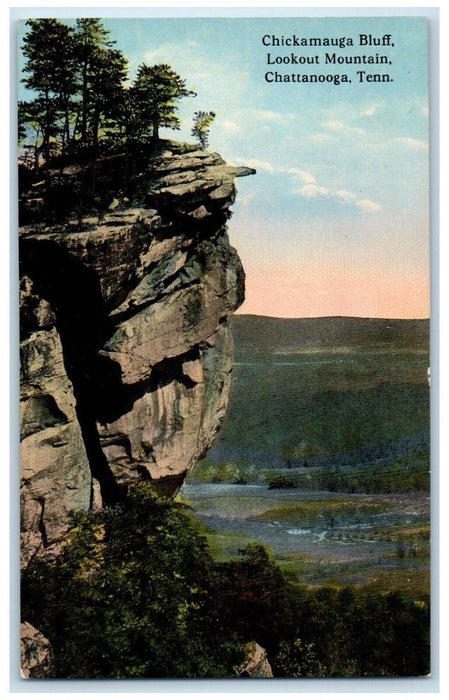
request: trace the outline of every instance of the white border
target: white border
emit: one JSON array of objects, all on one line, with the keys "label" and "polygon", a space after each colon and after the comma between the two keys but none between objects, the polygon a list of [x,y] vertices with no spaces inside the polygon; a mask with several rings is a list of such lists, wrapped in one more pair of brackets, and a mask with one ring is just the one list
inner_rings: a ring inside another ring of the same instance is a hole
[{"label": "white border", "polygon": [[[261,4],[257,5],[234,3],[216,7],[201,5],[190,7],[179,2],[165,3],[165,7],[149,7],[147,3],[135,1],[129,9],[118,4],[97,2],[92,6],[87,2],[71,3],[69,7],[60,7],[57,2],[17,4],[9,6],[10,14],[0,25],[9,33],[1,44],[3,66],[10,64],[10,72],[3,84],[7,85],[9,79],[11,98],[9,112],[6,99],[1,101],[5,113],[1,123],[7,138],[8,132],[6,126],[10,117],[11,129],[9,140],[11,168],[7,170],[2,190],[6,198],[3,211],[10,211],[10,241],[6,231],[0,239],[0,278],[5,285],[0,298],[11,315],[10,334],[10,376],[0,378],[0,394],[4,399],[0,416],[1,444],[11,446],[10,489],[3,484],[2,495],[4,500],[2,512],[6,515],[10,498],[10,633],[2,648],[1,660],[5,662],[10,647],[10,664],[0,675],[0,688],[8,692],[8,675],[10,679],[9,691],[15,694],[42,693],[114,693],[126,697],[130,693],[148,693],[165,698],[187,693],[207,693],[213,697],[267,693],[273,695],[297,693],[307,697],[342,693],[380,695],[400,693],[426,695],[439,692],[439,652],[444,663],[443,649],[439,649],[438,595],[439,561],[438,445],[439,306],[438,169],[439,142],[438,137],[438,34],[439,24],[438,7],[421,3],[396,3],[394,7],[374,3],[348,3],[343,7],[331,2],[320,8],[303,7],[286,1],[280,9]],[[431,328],[432,350],[432,478],[433,496],[432,519],[432,605],[432,678],[418,679],[323,679],[224,680],[220,681],[198,680],[126,680],[108,681],[24,680],[19,678],[18,663],[19,634],[18,613],[18,489],[17,482],[18,446],[17,393],[18,381],[17,264],[15,156],[16,53],[15,24],[17,19],[44,15],[61,17],[86,16],[111,17],[197,17],[366,16],[427,16],[429,20],[430,46],[431,206],[432,255],[432,315]],[[8,366],[6,338],[1,349],[4,368]],[[8,594],[1,596],[7,605],[3,619],[8,619]],[[7,393],[12,424],[8,426]],[[443,283],[449,275],[440,267]],[[9,532],[7,517],[2,532]],[[447,572],[442,558],[441,565],[442,573]],[[443,668],[440,688],[443,693]],[[8,180],[11,184],[8,198]]]}]

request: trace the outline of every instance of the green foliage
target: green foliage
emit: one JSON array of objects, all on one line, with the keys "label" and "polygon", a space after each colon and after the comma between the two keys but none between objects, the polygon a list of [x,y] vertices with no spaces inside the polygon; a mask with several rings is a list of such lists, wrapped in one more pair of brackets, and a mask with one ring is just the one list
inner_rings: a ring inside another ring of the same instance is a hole
[{"label": "green foliage", "polygon": [[[220,433],[219,444],[283,454],[288,458],[317,456],[330,457],[336,453],[363,448],[414,435],[429,428],[429,389],[426,377],[428,358],[418,346],[417,351],[399,352],[397,345],[392,345],[390,351],[376,352],[375,339],[371,351],[355,348],[353,352],[339,354],[319,349],[315,352],[282,355],[282,324],[278,330],[278,338],[270,336],[270,347],[263,333],[263,327],[253,329],[249,323],[248,336],[242,339],[237,335],[232,399],[224,426]],[[413,328],[409,329],[410,343],[415,342]],[[332,327],[330,322],[327,331],[332,338]],[[298,321],[297,333],[300,339],[301,326]],[[420,335],[416,343],[425,343]]]},{"label": "green foliage", "polygon": [[197,111],[194,114],[192,131],[191,132],[193,137],[197,139],[202,149],[205,150],[208,145],[210,127],[216,116],[214,112]]},{"label": "green foliage", "polygon": [[296,488],[299,483],[298,479],[292,476],[279,473],[277,473],[267,477],[268,488],[273,489]]},{"label": "green foliage", "polygon": [[156,141],[159,139],[159,127],[166,127],[174,129],[180,129],[180,122],[175,113],[177,108],[176,103],[183,97],[196,95],[187,89],[184,80],[167,64],[160,64],[152,66],[142,64],[138,70],[136,78],[130,91],[130,97],[134,118],[134,122],[138,139],[151,138]]},{"label": "green foliage", "polygon": [[344,469],[340,467],[329,467],[325,469],[317,469],[296,471],[294,475],[286,475],[281,472],[265,477],[270,488],[280,488],[283,481],[292,483],[296,488],[328,491],[332,492],[373,494],[380,493],[430,492],[430,458],[429,449],[405,456],[397,458],[385,463],[377,463],[359,468]]},{"label": "green foliage", "polygon": [[146,486],[133,491],[125,505],[97,513],[77,516],[65,553],[53,564],[36,564],[26,573],[23,584],[23,615],[41,629],[54,645],[57,676],[74,678],[217,677],[235,675],[235,667],[241,660],[241,647],[236,638],[224,631],[224,623],[217,615],[215,599],[217,580],[213,563],[206,549],[206,542],[181,507],[155,498]]},{"label": "green foliage", "polygon": [[197,465],[189,478],[190,482],[206,482],[252,483],[267,484],[269,489],[296,488],[303,490],[315,490],[344,493],[358,494],[430,492],[430,457],[429,448],[418,452],[386,461],[366,465],[362,467],[343,467],[330,465],[325,468],[307,468],[277,470],[260,468],[243,462],[227,462],[223,464],[212,464],[205,462]]},{"label": "green foliage", "polygon": [[275,651],[291,625],[291,615],[287,584],[278,565],[261,544],[251,544],[241,550],[242,559],[223,563],[220,568],[221,587],[220,606],[221,615],[228,623],[229,632],[237,633],[242,638],[257,641],[271,654]]},{"label": "green foliage", "polygon": [[367,517],[378,514],[388,512],[390,506],[389,502],[380,498],[356,497],[347,496],[335,499],[331,498],[306,501],[298,497],[297,499],[278,504],[258,514],[259,519],[275,521],[301,527],[308,527],[320,525],[331,529],[342,521],[345,522],[349,520],[356,522]]},{"label": "green foliage", "polygon": [[113,42],[109,38],[109,33],[97,18],[79,18],[76,23],[75,35],[77,54],[77,67],[79,74],[79,92],[80,98],[75,135],[79,134],[80,139],[83,147],[96,146],[98,142],[100,125],[103,120],[107,121],[114,112],[115,106],[121,102],[123,90],[123,83],[126,78],[126,62],[124,56],[118,51],[112,49]]},{"label": "green foliage", "polygon": [[37,98],[26,104],[27,109],[19,111],[23,137],[29,128],[42,137],[42,155],[47,166],[50,158],[50,138],[54,138],[60,153],[66,154],[73,153],[74,149],[80,154],[82,149],[91,146],[95,147],[98,142],[100,128],[114,111],[114,106],[120,101],[126,74],[126,61],[121,53],[112,49],[108,34],[97,18],[78,19],[75,28],[70,27],[56,18],[29,20],[26,24],[31,28],[24,39],[23,53],[27,59],[24,70],[26,76],[23,81],[28,89],[37,93]]},{"label": "green foliage", "polygon": [[272,663],[275,675],[291,677],[309,676],[344,677],[420,676],[429,674],[429,599],[416,600],[404,593],[396,592],[385,595],[364,592],[353,588],[342,589],[322,588],[315,591],[305,589],[297,591],[293,606],[296,612],[297,628],[291,638],[284,641]]},{"label": "green foliage", "polygon": [[29,120],[40,133],[42,138],[42,151],[47,163],[50,156],[50,138],[60,133],[62,140],[66,139],[72,105],[71,98],[76,92],[78,88],[76,65],[76,47],[74,34],[70,27],[54,18],[28,20],[27,25],[31,28],[24,40],[23,52],[27,60],[24,69],[26,76],[23,81],[27,88],[38,95],[33,102],[26,104],[26,109],[18,112],[23,131]]},{"label": "green foliage", "polygon": [[196,465],[192,473],[189,477],[189,481],[193,482],[214,483],[226,482],[236,484],[240,484],[255,483],[259,481],[260,474],[254,465],[249,465],[244,463],[234,462],[228,462],[218,465],[213,465],[205,462]]},{"label": "green foliage", "polygon": [[[30,20],[22,48],[26,59],[23,82],[34,95],[32,100],[20,102],[18,112],[19,141],[21,145],[21,175],[19,186],[21,197],[21,224],[44,218],[48,223],[64,220],[68,215],[105,212],[114,196],[129,198],[127,190],[142,166],[142,156],[154,153],[157,148],[160,126],[179,130],[180,122],[176,115],[177,103],[182,98],[196,94],[186,88],[184,80],[167,64],[141,65],[132,86],[126,85],[127,63],[122,53],[114,48],[108,32],[98,18],[79,18],[73,27],[55,18]],[[105,198],[102,189],[101,176],[106,171],[102,163],[118,155],[121,159],[121,183],[109,182],[109,197]],[[24,169],[31,169],[36,177],[35,188],[39,182],[39,192],[30,188]],[[73,197],[64,197],[64,189],[70,190],[75,181],[77,207],[73,206]],[[74,178],[70,171],[74,165],[83,170]],[[66,182],[53,183],[54,177],[65,178]]]},{"label": "green foliage", "polygon": [[305,643],[300,639],[297,638],[290,642],[282,641],[280,645],[279,650],[275,658],[278,674],[283,677],[299,678],[300,677],[308,677],[317,678],[326,676],[325,668],[320,662],[314,649],[313,643]]}]

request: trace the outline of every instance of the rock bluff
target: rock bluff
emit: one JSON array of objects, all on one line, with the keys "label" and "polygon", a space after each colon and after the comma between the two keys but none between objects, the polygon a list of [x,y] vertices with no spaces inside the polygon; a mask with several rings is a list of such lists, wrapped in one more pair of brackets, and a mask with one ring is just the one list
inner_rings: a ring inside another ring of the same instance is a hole
[{"label": "rock bluff", "polygon": [[244,300],[244,272],[236,251],[229,244],[226,224],[235,195],[235,178],[253,173],[251,169],[228,166],[219,155],[197,151],[182,155],[167,152],[151,162],[151,184],[143,208],[111,212],[100,220],[93,218],[59,227],[27,226],[20,230],[21,422],[22,565],[43,554],[57,555],[72,512],[115,503],[133,480],[151,480],[167,493],[175,493],[197,460],[207,452],[224,418],[230,388],[233,348],[228,318]]}]

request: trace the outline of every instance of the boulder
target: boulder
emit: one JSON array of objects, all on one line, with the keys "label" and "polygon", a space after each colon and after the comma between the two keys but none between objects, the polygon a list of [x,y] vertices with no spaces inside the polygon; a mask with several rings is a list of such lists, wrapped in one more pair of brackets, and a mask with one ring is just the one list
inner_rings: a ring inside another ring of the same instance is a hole
[{"label": "boulder", "polygon": [[27,622],[21,623],[21,676],[26,679],[31,678],[45,679],[53,676],[53,653],[51,645],[47,638],[40,632]]},{"label": "boulder", "polygon": [[268,660],[266,650],[257,643],[256,642],[252,642],[247,645],[245,660],[239,670],[239,676],[243,678],[273,678],[273,673],[270,664]]}]

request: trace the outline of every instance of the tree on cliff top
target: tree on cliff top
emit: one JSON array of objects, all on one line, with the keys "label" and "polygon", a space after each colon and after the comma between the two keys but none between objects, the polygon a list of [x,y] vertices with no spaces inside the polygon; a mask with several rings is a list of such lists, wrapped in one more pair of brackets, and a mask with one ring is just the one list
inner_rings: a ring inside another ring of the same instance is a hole
[{"label": "tree on cliff top", "polygon": [[37,98],[32,101],[23,103],[19,114],[23,137],[27,136],[26,129],[35,128],[36,120],[42,137],[40,152],[47,164],[52,154],[51,147],[63,154],[69,147],[78,154],[80,146],[97,146],[100,128],[114,117],[114,107],[122,99],[123,85],[126,75],[126,61],[121,52],[111,48],[114,42],[109,39],[109,33],[97,18],[78,19],[75,29],[54,18],[30,20],[26,23],[31,28],[24,38],[23,52],[27,60],[24,67],[25,76],[22,81],[28,89],[37,94]]},{"label": "tree on cliff top", "polygon": [[136,78],[130,92],[131,99],[139,130],[139,135],[143,138],[150,136],[155,141],[159,141],[159,127],[167,127],[173,129],[180,129],[180,121],[175,113],[177,109],[176,103],[183,97],[196,96],[194,92],[186,88],[185,81],[167,64],[159,64],[152,66],[142,64],[138,70]]},{"label": "tree on cliff top", "polygon": [[207,112],[203,111],[198,111],[194,113],[193,125],[191,133],[199,142],[202,149],[206,149],[208,145],[208,139],[211,125],[215,118],[215,113],[211,111]]},{"label": "tree on cliff top", "polygon": [[113,119],[123,96],[123,84],[126,77],[126,60],[121,52],[112,48],[115,42],[109,39],[109,31],[104,28],[99,20],[94,18],[77,19],[75,35],[77,54],[77,65],[79,73],[80,97],[80,108],[77,118],[76,130],[79,134],[83,144],[96,146],[98,142],[100,125]]},{"label": "tree on cliff top", "polygon": [[77,91],[75,44],[72,30],[66,25],[53,18],[28,20],[27,25],[31,28],[24,39],[23,52],[27,60],[23,71],[28,75],[22,80],[26,87],[37,94],[37,98],[32,102],[23,102],[18,116],[23,130],[30,121],[35,125],[42,138],[40,150],[47,164],[50,158],[52,143],[59,133],[63,144],[67,140],[70,117],[71,98]]},{"label": "tree on cliff top", "polygon": [[[119,187],[127,187],[133,173],[142,171],[141,160],[158,144],[160,127],[180,129],[180,121],[176,113],[179,99],[196,94],[185,87],[185,82],[168,64],[148,65],[142,64],[132,85],[126,86],[126,60],[123,54],[114,48],[110,33],[98,18],[81,18],[71,25],[55,18],[31,19],[26,24],[28,30],[22,43],[25,59],[23,83],[32,94],[19,104],[18,121],[21,149],[19,185],[21,224],[44,217],[48,221],[59,221],[74,213],[80,216],[90,211],[104,212]],[[30,170],[37,182],[43,181],[36,198],[36,191],[30,189]],[[81,166],[74,176],[64,171],[65,167],[74,163]],[[111,156],[116,158],[113,167],[104,166],[104,161]],[[124,157],[123,174],[119,173]]]}]

